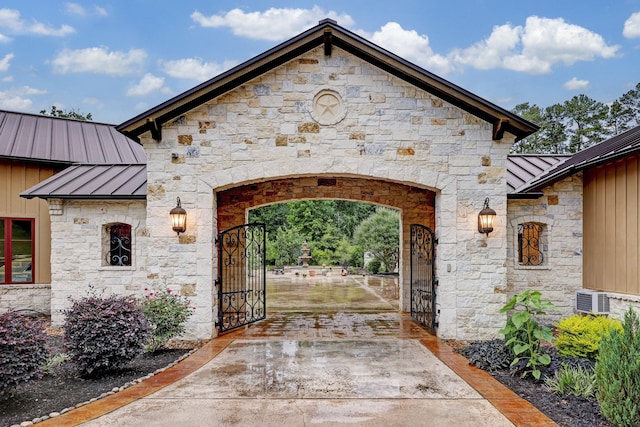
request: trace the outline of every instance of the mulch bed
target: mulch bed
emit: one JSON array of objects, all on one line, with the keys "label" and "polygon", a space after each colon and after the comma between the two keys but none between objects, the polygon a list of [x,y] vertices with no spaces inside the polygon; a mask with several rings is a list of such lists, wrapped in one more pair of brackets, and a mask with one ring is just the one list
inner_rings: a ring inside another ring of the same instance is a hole
[{"label": "mulch bed", "polygon": [[[52,372],[39,379],[18,386],[13,396],[6,400],[0,400],[0,426],[5,427],[47,416],[53,412],[60,412],[66,409],[87,401],[126,385],[130,385],[133,381],[170,365],[188,353],[192,349],[168,349],[140,355],[125,367],[98,378],[81,378],[72,362],[65,362],[53,368]],[[61,346],[62,338],[58,336],[50,336],[50,354],[57,354],[63,350]]]},{"label": "mulch bed", "polygon": [[586,399],[568,395],[559,395],[548,392],[542,382],[536,382],[530,378],[522,378],[512,375],[507,371],[496,371],[489,373],[504,385],[529,402],[562,427],[606,427],[610,425],[604,418],[601,413],[596,399]]}]

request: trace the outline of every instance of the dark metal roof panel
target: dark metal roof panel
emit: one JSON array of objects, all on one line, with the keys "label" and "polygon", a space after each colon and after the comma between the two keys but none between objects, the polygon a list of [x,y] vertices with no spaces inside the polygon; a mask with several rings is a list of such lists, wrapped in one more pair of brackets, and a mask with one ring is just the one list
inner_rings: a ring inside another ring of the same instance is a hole
[{"label": "dark metal roof panel", "polygon": [[508,193],[515,193],[519,189],[550,169],[570,158],[570,155],[530,155],[509,155],[507,159],[507,177]]},{"label": "dark metal roof panel", "polygon": [[86,121],[82,121],[22,113],[5,111],[0,110],[0,158],[6,158],[55,163],[78,164],[134,164],[146,162],[146,156],[143,148],[138,144],[120,133],[111,125]]},{"label": "dark metal roof panel", "polygon": [[147,185],[146,164],[119,165],[78,165],[72,166],[42,182],[22,192],[21,196],[27,198],[39,197],[46,199],[52,198],[69,199],[146,199]]},{"label": "dark metal roof panel", "polygon": [[640,152],[640,126],[637,126],[618,135],[583,150],[575,154],[561,164],[557,165],[530,182],[519,192],[530,191],[536,191],[545,187],[566,177],[588,168],[602,164],[631,154]]}]

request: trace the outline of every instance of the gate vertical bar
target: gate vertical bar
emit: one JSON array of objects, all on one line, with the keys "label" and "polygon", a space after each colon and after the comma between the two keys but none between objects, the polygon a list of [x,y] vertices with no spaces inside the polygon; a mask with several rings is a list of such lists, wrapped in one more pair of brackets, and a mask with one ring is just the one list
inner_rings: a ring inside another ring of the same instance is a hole
[{"label": "gate vertical bar", "polygon": [[219,311],[219,324],[220,332],[231,330],[266,318],[266,268],[265,259],[266,249],[265,245],[266,239],[265,226],[261,224],[244,224],[221,232],[218,237],[219,267],[218,289]]},{"label": "gate vertical bar", "polygon": [[411,224],[411,262],[410,273],[411,301],[411,318],[421,324],[435,334],[435,330],[437,326],[436,315],[436,291],[437,281],[435,275],[435,235],[433,231],[427,227],[419,224]]}]

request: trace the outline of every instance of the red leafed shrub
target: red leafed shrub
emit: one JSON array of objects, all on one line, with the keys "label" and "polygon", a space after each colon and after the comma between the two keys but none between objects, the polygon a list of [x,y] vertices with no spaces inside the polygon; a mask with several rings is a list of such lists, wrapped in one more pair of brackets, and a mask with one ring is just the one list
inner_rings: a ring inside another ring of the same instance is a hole
[{"label": "red leafed shrub", "polygon": [[46,336],[42,323],[22,316],[14,311],[10,311],[0,315],[0,399],[10,397],[15,387],[19,384],[41,376],[40,368],[44,363],[47,357],[46,344]]},{"label": "red leafed shrub", "polygon": [[142,352],[143,348],[149,337],[150,327],[135,298],[131,296],[118,296],[100,297],[93,295],[73,301],[70,309],[64,311],[65,317],[64,329],[66,346],[70,353],[72,359],[77,366],[82,376],[98,376],[106,372],[121,368]]}]

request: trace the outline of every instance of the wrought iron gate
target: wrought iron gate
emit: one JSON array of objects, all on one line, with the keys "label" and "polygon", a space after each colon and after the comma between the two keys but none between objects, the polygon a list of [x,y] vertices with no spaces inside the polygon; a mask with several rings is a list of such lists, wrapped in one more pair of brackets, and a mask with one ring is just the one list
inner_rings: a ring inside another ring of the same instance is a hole
[{"label": "wrought iron gate", "polygon": [[221,332],[226,331],[264,319],[266,315],[266,280],[265,247],[266,236],[264,224],[245,224],[228,229],[220,233],[217,240],[219,265],[219,276],[216,283],[218,287],[219,313],[218,324]]},{"label": "wrought iron gate", "polygon": [[436,315],[436,292],[437,280],[435,277],[435,247],[436,243],[434,231],[425,226],[417,224],[411,224],[411,317],[434,333],[437,326]]}]

